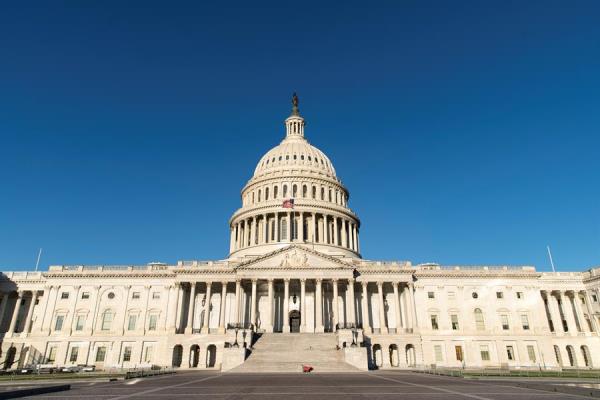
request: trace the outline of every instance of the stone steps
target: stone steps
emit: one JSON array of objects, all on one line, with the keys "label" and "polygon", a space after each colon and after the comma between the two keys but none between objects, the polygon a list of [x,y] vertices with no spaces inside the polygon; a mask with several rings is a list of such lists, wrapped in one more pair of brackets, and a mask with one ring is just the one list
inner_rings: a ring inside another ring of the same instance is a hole
[{"label": "stone steps", "polygon": [[351,372],[359,370],[346,363],[343,350],[336,350],[337,338],[336,334],[331,333],[325,334],[303,333],[286,334],[266,333],[258,339],[250,356],[242,365],[232,370],[232,372],[254,372],[258,373],[269,372],[302,372],[302,365],[309,365],[313,367],[315,372]]}]

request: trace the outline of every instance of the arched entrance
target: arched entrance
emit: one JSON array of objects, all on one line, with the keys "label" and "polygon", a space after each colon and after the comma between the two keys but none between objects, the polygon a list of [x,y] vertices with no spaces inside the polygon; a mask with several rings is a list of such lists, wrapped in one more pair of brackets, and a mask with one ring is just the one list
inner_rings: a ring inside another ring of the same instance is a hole
[{"label": "arched entrance", "polygon": [[396,344],[391,344],[389,347],[389,352],[390,362],[391,366],[396,367],[400,366],[399,365],[399,355],[398,348]]},{"label": "arched entrance", "polygon": [[374,364],[377,368],[382,367],[383,363],[382,349],[380,344],[374,344],[372,349],[373,355],[373,362]]},{"label": "arched entrance", "polygon": [[194,368],[198,367],[200,351],[200,349],[198,345],[192,345],[190,349],[190,368]]},{"label": "arched entrance", "polygon": [[6,356],[4,365],[4,369],[10,369],[13,365],[16,354],[16,348],[12,345],[8,350]]},{"label": "arched entrance", "polygon": [[407,363],[408,366],[412,367],[416,366],[416,354],[414,346],[412,344],[408,344],[405,348],[406,357]]},{"label": "arched entrance", "polygon": [[299,333],[300,331],[300,323],[301,319],[300,312],[297,310],[292,310],[289,314],[289,320],[290,332],[295,333],[293,332]]},{"label": "arched entrance", "polygon": [[183,349],[182,345],[175,345],[173,348],[172,363],[172,367],[180,367],[182,361]]},{"label": "arched entrance", "polygon": [[208,368],[212,368],[215,366],[216,362],[216,346],[214,345],[209,345],[207,348],[206,363],[206,367]]}]

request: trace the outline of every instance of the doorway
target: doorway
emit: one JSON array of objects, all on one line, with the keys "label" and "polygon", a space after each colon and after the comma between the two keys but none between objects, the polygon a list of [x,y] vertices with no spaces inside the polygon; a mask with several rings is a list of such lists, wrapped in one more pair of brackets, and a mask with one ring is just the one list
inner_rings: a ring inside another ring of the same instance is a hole
[{"label": "doorway", "polygon": [[289,314],[289,320],[290,332],[295,333],[299,333],[300,331],[300,320],[301,322],[300,312],[297,310],[292,310]]}]

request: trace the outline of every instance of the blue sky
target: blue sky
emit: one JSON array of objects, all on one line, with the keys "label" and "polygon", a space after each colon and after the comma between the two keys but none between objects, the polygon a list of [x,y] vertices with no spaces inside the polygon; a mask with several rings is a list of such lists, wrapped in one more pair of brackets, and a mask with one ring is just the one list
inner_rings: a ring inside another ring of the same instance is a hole
[{"label": "blue sky", "polygon": [[261,156],[282,139],[292,91],[298,92],[310,142],[328,154],[351,194],[350,205],[362,219],[361,244],[364,258],[452,264],[524,264],[549,269],[545,245],[550,244],[559,270],[581,270],[600,263],[600,3],[591,1],[403,2],[298,2],[202,4],[198,2],[55,2],[4,4],[0,19],[0,270],[32,269],[39,247],[43,247],[42,268],[50,264],[142,264],[153,261],[226,258],[228,248],[228,218],[240,204],[239,194]]}]

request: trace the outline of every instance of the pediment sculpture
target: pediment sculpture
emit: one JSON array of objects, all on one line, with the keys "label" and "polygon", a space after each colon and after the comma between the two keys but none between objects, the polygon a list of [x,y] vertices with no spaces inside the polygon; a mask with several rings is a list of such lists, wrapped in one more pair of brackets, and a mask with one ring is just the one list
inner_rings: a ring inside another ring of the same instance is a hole
[{"label": "pediment sculpture", "polygon": [[282,261],[280,265],[281,268],[289,268],[308,267],[308,258],[306,254],[298,252],[296,249],[292,252],[288,253]]}]

